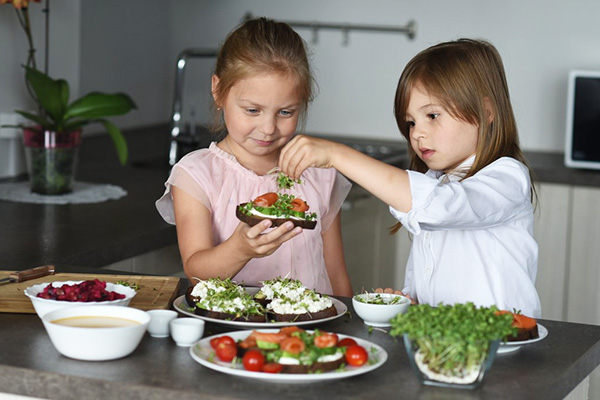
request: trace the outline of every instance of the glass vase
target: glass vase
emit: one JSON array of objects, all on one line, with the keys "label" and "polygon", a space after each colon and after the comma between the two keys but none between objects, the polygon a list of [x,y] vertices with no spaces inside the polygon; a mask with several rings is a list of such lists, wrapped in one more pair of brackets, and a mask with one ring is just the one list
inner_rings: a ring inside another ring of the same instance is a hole
[{"label": "glass vase", "polygon": [[32,192],[43,195],[60,195],[72,192],[78,157],[79,148],[81,143],[81,130],[70,132],[55,132],[36,127],[24,129],[24,143],[31,190]]},{"label": "glass vase", "polygon": [[[404,338],[405,346],[412,369],[420,381],[426,385],[455,388],[474,389],[480,386],[485,375],[490,369],[495,357],[500,341],[498,340],[485,343],[483,349],[486,349],[480,357],[476,357],[477,362],[473,363],[473,357],[470,358],[470,362],[465,361],[460,367],[456,367],[449,370],[437,370],[431,367],[437,360],[430,362],[424,354],[426,353],[420,349],[421,345],[443,357],[453,354],[456,361],[457,353],[467,359],[469,350],[465,351],[469,345],[451,340],[445,340],[445,338],[420,338],[412,340],[405,333]],[[481,348],[482,343],[475,346]]]}]

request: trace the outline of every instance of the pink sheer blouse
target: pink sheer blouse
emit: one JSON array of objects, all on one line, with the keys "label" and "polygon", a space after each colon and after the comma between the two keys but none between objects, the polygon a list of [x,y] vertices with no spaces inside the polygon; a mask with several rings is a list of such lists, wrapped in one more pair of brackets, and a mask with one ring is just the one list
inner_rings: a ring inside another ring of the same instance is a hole
[{"label": "pink sheer blouse", "polygon": [[[299,235],[285,243],[270,256],[250,260],[246,265],[233,279],[238,282],[250,285],[260,285],[261,281],[279,276],[300,279],[305,286],[327,294],[332,294],[332,287],[326,270],[323,253],[322,233],[329,229],[351,187],[349,181],[334,169],[309,168],[303,173],[302,184],[295,184],[290,193],[305,200],[310,206],[310,212],[317,213],[318,224],[314,230],[305,230]],[[157,209],[166,222],[175,224],[171,187],[176,186],[198,200],[212,212],[212,228],[216,245],[228,239],[240,222],[235,215],[235,208],[238,204],[247,202],[267,192],[277,192],[277,184],[274,175],[260,176],[240,165],[234,156],[222,150],[213,142],[208,149],[197,150],[185,156],[174,167],[165,185],[166,189],[163,195],[156,203]]]}]

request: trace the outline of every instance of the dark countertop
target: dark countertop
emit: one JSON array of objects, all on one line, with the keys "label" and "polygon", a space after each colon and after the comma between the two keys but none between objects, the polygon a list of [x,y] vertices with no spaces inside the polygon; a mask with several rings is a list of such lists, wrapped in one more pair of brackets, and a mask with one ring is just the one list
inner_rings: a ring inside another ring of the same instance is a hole
[{"label": "dark countertop", "polygon": [[[229,375],[211,370],[195,362],[189,354],[189,349],[176,346],[170,338],[158,339],[145,335],[139,347],[129,356],[123,359],[100,362],[78,361],[61,356],[52,345],[40,320],[35,314],[0,314],[0,341],[2,348],[0,355],[0,392],[54,399],[175,399],[180,400],[200,398],[211,399],[332,399],[437,399],[441,398],[480,399],[562,399],[600,363],[600,326],[596,326],[541,320],[550,333],[544,340],[523,347],[516,352],[498,355],[481,387],[475,390],[438,388],[421,385],[412,371],[402,342],[377,329],[370,331],[354,313],[349,298],[340,298],[348,307],[351,314],[318,325],[319,329],[355,336],[379,344],[387,351],[389,358],[383,366],[369,373],[340,381],[311,384],[274,384]],[[204,337],[227,331],[222,326],[207,323]]]},{"label": "dark countertop", "polygon": [[[124,167],[119,165],[111,142],[107,135],[86,137],[83,142],[77,179],[86,182],[115,184],[124,188],[128,194],[123,198],[95,204],[63,205],[42,205],[0,201],[0,268],[18,270],[44,264],[101,267],[131,257],[177,243],[175,228],[164,222],[155,209],[154,202],[162,195],[169,168],[167,164],[168,125],[160,125],[126,131],[130,152],[130,163]],[[577,170],[564,167],[561,154],[528,152],[526,156],[541,182],[600,187],[600,171]],[[334,138],[352,145],[370,143],[378,146],[388,144],[397,148],[399,142],[350,138]]]}]

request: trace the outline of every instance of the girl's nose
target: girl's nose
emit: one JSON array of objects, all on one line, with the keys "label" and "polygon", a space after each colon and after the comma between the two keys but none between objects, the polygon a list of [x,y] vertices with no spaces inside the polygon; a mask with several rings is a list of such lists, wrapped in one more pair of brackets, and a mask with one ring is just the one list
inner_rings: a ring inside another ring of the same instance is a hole
[{"label": "girl's nose", "polygon": [[425,130],[420,127],[420,126],[415,124],[412,128],[411,135],[412,139],[414,140],[418,140],[424,138],[426,134]]},{"label": "girl's nose", "polygon": [[264,116],[263,120],[261,122],[260,128],[260,132],[267,135],[272,135],[276,130],[276,121],[275,117],[269,116]]}]

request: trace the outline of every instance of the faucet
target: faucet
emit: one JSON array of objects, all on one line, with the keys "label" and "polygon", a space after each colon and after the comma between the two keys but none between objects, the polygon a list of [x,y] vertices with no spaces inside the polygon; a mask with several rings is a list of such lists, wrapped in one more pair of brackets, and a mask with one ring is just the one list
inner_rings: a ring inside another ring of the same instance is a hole
[{"label": "faucet", "polygon": [[195,127],[192,127],[192,132],[185,132],[181,125],[182,117],[183,90],[184,74],[186,66],[190,58],[216,58],[218,53],[218,49],[197,49],[192,48],[184,49],[179,55],[177,61],[176,68],[175,87],[171,123],[170,140],[168,156],[168,160],[171,167],[185,154],[187,149],[194,149],[200,147],[200,141],[195,131]]}]

